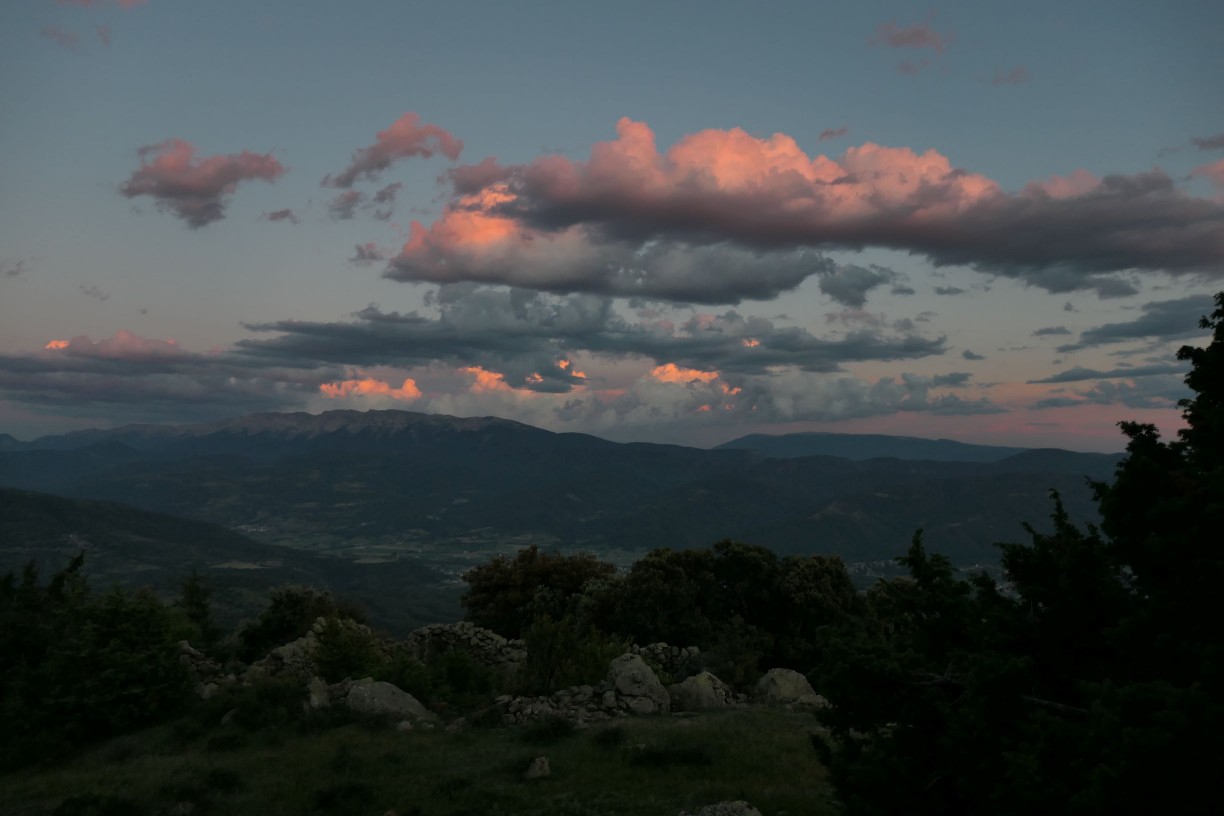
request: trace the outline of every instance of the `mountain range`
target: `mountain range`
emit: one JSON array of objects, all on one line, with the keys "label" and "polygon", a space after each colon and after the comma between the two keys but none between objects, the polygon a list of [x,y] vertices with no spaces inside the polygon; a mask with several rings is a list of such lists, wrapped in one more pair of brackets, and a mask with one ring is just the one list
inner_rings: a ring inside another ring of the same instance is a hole
[{"label": "mountain range", "polygon": [[744,437],[712,450],[646,443],[616,443],[584,434],[558,433],[495,417],[463,418],[398,411],[332,411],[316,415],[266,413],[216,423],[176,426],[133,425],[109,430],[82,431],[25,442],[0,440],[0,486],[83,499],[110,501],[215,524],[265,543],[366,563],[389,563],[409,556],[453,578],[473,564],[528,543],[590,551],[624,565],[653,547],[694,547],[728,537],[766,545],[786,554],[837,553],[852,563],[887,560],[903,552],[915,528],[925,528],[928,544],[962,564],[995,563],[994,541],[1023,539],[1022,521],[1041,527],[1051,509],[1049,490],[1059,490],[1073,519],[1090,522],[1096,516],[1087,479],[1108,480],[1121,455],[999,448],[902,437],[815,434]]}]

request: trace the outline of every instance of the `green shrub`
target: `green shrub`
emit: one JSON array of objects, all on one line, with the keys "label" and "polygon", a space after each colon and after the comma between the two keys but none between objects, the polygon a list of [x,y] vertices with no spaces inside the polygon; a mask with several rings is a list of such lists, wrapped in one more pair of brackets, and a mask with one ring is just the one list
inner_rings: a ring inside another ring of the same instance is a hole
[{"label": "green shrub", "polygon": [[601,682],[606,677],[609,663],[627,649],[627,642],[603,634],[590,625],[583,626],[571,615],[558,620],[545,615],[535,620],[526,634],[527,661],[520,677],[521,691],[528,693],[545,694],[564,687]]},{"label": "green shrub", "polygon": [[359,678],[378,675],[384,671],[387,661],[377,638],[371,633],[337,617],[331,616],[325,619],[322,631],[318,633],[315,660],[320,675],[325,681],[333,683],[348,678]]},{"label": "green shrub", "polygon": [[554,744],[572,736],[576,729],[574,723],[568,718],[557,715],[541,717],[531,722],[521,730],[520,736],[524,741],[532,744],[543,745]]}]

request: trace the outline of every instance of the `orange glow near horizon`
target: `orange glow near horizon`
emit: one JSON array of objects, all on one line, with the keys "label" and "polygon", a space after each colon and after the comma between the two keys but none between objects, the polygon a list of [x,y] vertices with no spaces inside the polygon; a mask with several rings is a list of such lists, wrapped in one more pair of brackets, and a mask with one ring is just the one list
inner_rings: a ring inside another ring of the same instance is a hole
[{"label": "orange glow near horizon", "polygon": [[53,339],[45,345],[45,349],[57,350],[67,348],[70,342],[66,340]]},{"label": "orange glow near horizon", "polygon": [[498,372],[485,369],[480,366],[471,366],[458,369],[462,372],[473,375],[475,379],[469,390],[475,393],[483,393],[493,391],[508,391],[512,390],[510,385],[505,382],[503,374]]}]

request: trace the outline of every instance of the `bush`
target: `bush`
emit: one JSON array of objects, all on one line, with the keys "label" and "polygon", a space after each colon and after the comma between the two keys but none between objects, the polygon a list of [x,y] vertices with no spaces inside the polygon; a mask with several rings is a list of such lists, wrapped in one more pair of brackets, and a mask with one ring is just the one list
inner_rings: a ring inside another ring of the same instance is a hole
[{"label": "bush", "polygon": [[348,678],[359,678],[378,675],[386,669],[387,659],[377,638],[366,629],[360,628],[352,623],[331,615],[325,619],[322,631],[318,634],[315,660],[320,676],[328,682],[333,683]]},{"label": "bush", "polygon": [[609,663],[616,657],[625,652],[628,644],[622,640],[607,636],[591,626],[581,627],[572,615],[555,621],[551,616],[545,615],[535,621],[526,634],[527,660],[520,681],[525,692],[542,694],[570,686],[597,683],[606,677]]},{"label": "bush", "polygon": [[521,738],[528,743],[540,745],[554,744],[573,735],[576,729],[572,721],[565,717],[556,715],[541,717],[533,721],[523,728],[520,734]]},{"label": "bush", "polygon": [[339,602],[327,591],[301,586],[289,585],[272,589],[269,598],[269,605],[254,622],[247,624],[238,633],[240,660],[251,662],[262,658],[272,649],[304,636],[319,617],[345,618],[360,623],[365,623],[364,613],[357,607]]}]

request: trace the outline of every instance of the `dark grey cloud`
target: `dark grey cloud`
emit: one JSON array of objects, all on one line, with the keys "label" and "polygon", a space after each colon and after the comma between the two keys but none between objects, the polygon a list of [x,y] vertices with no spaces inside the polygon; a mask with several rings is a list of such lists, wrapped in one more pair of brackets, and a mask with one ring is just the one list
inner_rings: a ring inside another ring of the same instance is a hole
[{"label": "dark grey cloud", "polygon": [[376,219],[385,221],[390,219],[394,213],[394,208],[397,197],[403,186],[401,182],[395,182],[375,191],[369,206],[373,209],[373,214]]},{"label": "dark grey cloud", "polygon": [[898,278],[897,273],[889,269],[876,265],[865,267],[854,265],[842,265],[819,275],[819,290],[835,301],[849,308],[862,308],[865,304],[868,293],[873,289],[894,281]]},{"label": "dark grey cloud", "polygon": [[1199,150],[1213,150],[1224,149],[1224,133],[1220,133],[1204,138],[1192,138],[1191,141]]},{"label": "dark grey cloud", "polygon": [[395,162],[412,157],[429,158],[439,153],[454,162],[458,159],[463,147],[463,142],[445,129],[433,124],[422,124],[418,114],[410,112],[402,116],[388,128],[377,133],[374,144],[355,151],[349,165],[339,173],[330,174],[323,179],[322,185],[348,189],[358,180],[374,181]]},{"label": "dark grey cloud", "polygon": [[845,125],[839,128],[822,130],[818,136],[817,142],[831,140],[843,137],[848,134],[848,129]]},{"label": "dark grey cloud", "polygon": [[943,296],[953,296],[965,293],[967,291],[962,288],[951,286],[938,286],[934,288],[935,294]]},{"label": "dark grey cloud", "polygon": [[1070,335],[1071,331],[1064,326],[1043,327],[1033,331],[1031,336],[1047,336]]},{"label": "dark grey cloud", "polygon": [[387,252],[371,242],[355,245],[354,251],[354,255],[347,260],[351,264],[361,266],[367,266],[377,262],[385,261],[388,256]]},{"label": "dark grey cloud", "polygon": [[1174,407],[1179,400],[1189,396],[1190,392],[1180,377],[1168,375],[1154,375],[1133,380],[1106,379],[1097,382],[1091,387],[1075,392],[1073,396],[1055,396],[1036,401],[1031,407],[1040,409],[1068,407],[1078,405],[1119,405],[1132,409],[1162,409]]},{"label": "dark grey cloud", "polygon": [[24,274],[27,270],[27,261],[23,259],[10,262],[6,261],[0,261],[0,279],[9,279],[18,277]]},{"label": "dark grey cloud", "polygon": [[292,209],[286,208],[264,214],[263,219],[273,222],[279,222],[284,221],[295,225],[299,223],[299,218]]},{"label": "dark grey cloud", "polygon": [[984,360],[987,358],[968,349],[962,351],[963,360],[976,361]]},{"label": "dark grey cloud", "polygon": [[328,206],[329,215],[334,220],[350,220],[354,218],[357,208],[367,200],[365,194],[356,190],[344,190],[333,197]]},{"label": "dark grey cloud", "polygon": [[1201,317],[1213,312],[1214,302],[1211,295],[1194,295],[1172,300],[1151,302],[1140,306],[1140,316],[1131,321],[1106,324],[1082,331],[1076,343],[1058,346],[1059,353],[1079,350],[1084,348],[1144,339],[1164,341],[1198,336],[1201,332],[1199,321]]},{"label": "dark grey cloud", "polygon": [[1101,371],[1077,366],[1042,379],[1028,380],[1029,384],[1049,384],[1073,382],[1098,379],[1130,378],[1163,375],[1185,375],[1188,370],[1186,366],[1169,364],[1153,364],[1144,366],[1124,367]]},{"label": "dark grey cloud", "polygon": [[439,315],[387,312],[372,306],[353,315],[354,320],[339,323],[283,321],[247,325],[252,331],[276,335],[268,338],[240,341],[237,352],[262,365],[274,361],[296,365],[323,364],[415,366],[439,362],[455,366],[478,365],[505,373],[507,384],[524,388],[532,374],[570,387],[578,381],[571,374],[557,369],[557,361],[581,352],[614,359],[635,358],[699,369],[750,375],[762,374],[777,366],[812,372],[835,372],[848,362],[915,359],[943,353],[945,340],[877,327],[854,330],[840,336],[819,337],[800,327],[781,326],[765,318],[744,316],[733,310],[717,315],[699,315],[678,326],[656,322],[630,322],[615,312],[611,297],[587,294],[555,296],[532,291],[460,284],[441,287],[429,301]]},{"label": "dark grey cloud", "polygon": [[100,302],[109,300],[110,294],[93,285],[87,286],[80,283],[78,290],[87,296]]}]

